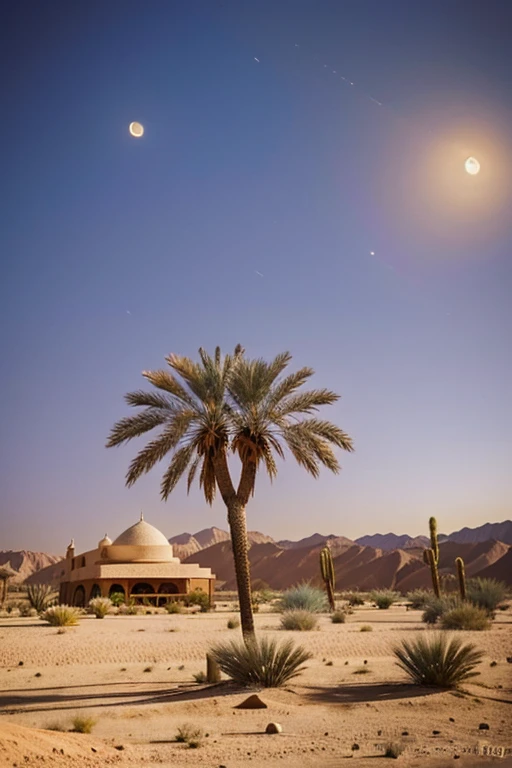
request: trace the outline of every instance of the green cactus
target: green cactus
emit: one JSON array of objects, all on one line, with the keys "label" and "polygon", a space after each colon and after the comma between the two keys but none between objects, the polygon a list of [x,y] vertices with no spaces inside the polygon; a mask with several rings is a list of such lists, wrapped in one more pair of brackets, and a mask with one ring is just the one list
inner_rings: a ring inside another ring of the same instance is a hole
[{"label": "green cactus", "polygon": [[464,562],[461,557],[457,557],[455,561],[459,583],[459,587],[461,599],[464,600],[466,599],[466,590],[465,567]]},{"label": "green cactus", "polygon": [[334,590],[335,588],[335,575],[332,555],[330,549],[326,546],[320,551],[320,561],[321,575],[324,582],[331,612],[335,610]]},{"label": "green cactus", "polygon": [[433,516],[429,520],[431,548],[424,550],[424,562],[429,565],[431,572],[432,582],[434,594],[439,598],[441,594],[438,566],[439,558],[439,550],[437,532],[437,520]]},{"label": "green cactus", "polygon": [[31,606],[40,613],[45,610],[53,592],[53,588],[47,584],[27,584],[27,596]]}]

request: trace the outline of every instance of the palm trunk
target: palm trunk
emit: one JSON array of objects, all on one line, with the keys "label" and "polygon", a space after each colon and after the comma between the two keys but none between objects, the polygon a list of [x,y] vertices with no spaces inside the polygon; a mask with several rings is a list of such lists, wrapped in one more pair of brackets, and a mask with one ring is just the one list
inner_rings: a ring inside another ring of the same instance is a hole
[{"label": "palm trunk", "polygon": [[255,639],[255,634],[251,595],[251,586],[250,567],[248,553],[248,544],[246,524],[245,509],[238,501],[234,501],[228,505],[228,520],[230,528],[232,546],[240,609],[240,613],[243,636],[246,644]]}]

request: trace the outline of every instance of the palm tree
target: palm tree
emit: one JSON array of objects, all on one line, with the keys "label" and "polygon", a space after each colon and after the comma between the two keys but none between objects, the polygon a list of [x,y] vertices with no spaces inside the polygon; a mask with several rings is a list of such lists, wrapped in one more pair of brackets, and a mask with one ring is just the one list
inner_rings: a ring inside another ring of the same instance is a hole
[{"label": "palm tree", "polygon": [[[254,491],[257,471],[263,465],[272,481],[278,475],[275,457],[284,458],[284,447],[288,448],[298,463],[316,479],[321,464],[338,474],[340,467],[331,446],[353,451],[351,438],[332,423],[313,417],[319,406],[335,403],[339,396],[326,389],[298,392],[314,372],[308,366],[286,376],[281,375],[292,358],[288,352],[279,354],[270,364],[261,359],[249,360],[238,345],[232,355],[221,356],[220,347],[212,357],[200,348],[200,363],[172,354],[165,359],[172,370],[143,371],[143,375],[158,391],[134,391],[124,397],[130,406],[145,408],[134,416],[122,418],[113,426],[106,447],[118,446],[157,427],[162,427],[161,433],[144,447],[130,463],[125,482],[129,487],[171,452],[172,458],[161,481],[161,497],[165,501],[185,472],[189,491],[199,469],[199,483],[208,504],[213,504],[217,487],[227,508],[239,599],[243,635],[247,643],[254,635],[245,508]],[[233,479],[228,462],[228,454],[230,450],[240,458],[241,469],[238,485]]]}]

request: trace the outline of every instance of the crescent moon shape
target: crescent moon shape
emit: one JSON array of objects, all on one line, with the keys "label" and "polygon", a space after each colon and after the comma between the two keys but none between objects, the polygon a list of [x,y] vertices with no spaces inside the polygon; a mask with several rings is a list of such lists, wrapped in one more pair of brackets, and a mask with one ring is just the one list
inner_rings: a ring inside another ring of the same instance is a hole
[{"label": "crescent moon shape", "polygon": [[144,128],[142,124],[138,122],[131,122],[129,126],[129,131],[132,136],[138,138],[143,136],[144,132]]},{"label": "crescent moon shape", "polygon": [[465,169],[467,173],[471,175],[475,175],[479,173],[480,169],[480,164],[477,159],[473,157],[468,157],[465,162]]}]

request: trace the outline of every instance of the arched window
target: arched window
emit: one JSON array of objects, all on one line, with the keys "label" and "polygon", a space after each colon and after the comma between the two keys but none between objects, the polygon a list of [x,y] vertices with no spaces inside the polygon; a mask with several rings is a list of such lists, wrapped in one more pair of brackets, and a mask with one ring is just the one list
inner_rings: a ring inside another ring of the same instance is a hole
[{"label": "arched window", "polygon": [[83,586],[79,584],[75,590],[73,600],[73,605],[77,607],[85,607],[85,590]]},{"label": "arched window", "polygon": [[98,584],[94,584],[91,590],[90,596],[90,600],[101,596],[101,590]]},{"label": "arched window", "polygon": [[154,594],[154,588],[148,583],[141,582],[134,585],[131,590],[131,595],[135,595]]},{"label": "arched window", "polygon": [[161,594],[166,595],[166,597],[162,597],[157,599],[157,604],[159,607],[163,606],[167,603],[168,599],[167,595],[174,594],[179,594],[179,588],[175,583],[171,582],[164,582],[159,585],[158,589],[158,593]]},{"label": "arched window", "polygon": [[110,597],[114,594],[121,594],[125,597],[125,590],[123,586],[119,584],[112,584],[109,590],[109,597]]}]

